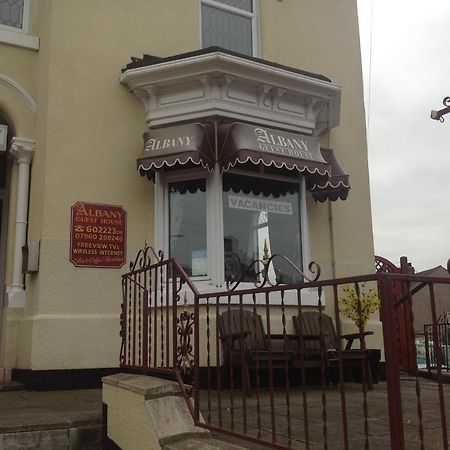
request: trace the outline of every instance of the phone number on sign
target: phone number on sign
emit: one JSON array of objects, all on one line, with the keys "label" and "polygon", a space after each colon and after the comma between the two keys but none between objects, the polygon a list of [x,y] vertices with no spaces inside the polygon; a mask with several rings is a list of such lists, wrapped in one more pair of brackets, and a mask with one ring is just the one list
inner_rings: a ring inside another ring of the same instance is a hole
[{"label": "phone number on sign", "polygon": [[123,236],[113,235],[106,235],[91,233],[93,234],[85,233],[75,233],[75,238],[78,239],[90,240],[107,241],[119,242],[123,242]]},{"label": "phone number on sign", "polygon": [[118,229],[113,227],[89,226],[85,227],[81,225],[82,226],[77,226],[77,232],[98,233],[102,234],[119,235],[123,235],[123,230]]}]

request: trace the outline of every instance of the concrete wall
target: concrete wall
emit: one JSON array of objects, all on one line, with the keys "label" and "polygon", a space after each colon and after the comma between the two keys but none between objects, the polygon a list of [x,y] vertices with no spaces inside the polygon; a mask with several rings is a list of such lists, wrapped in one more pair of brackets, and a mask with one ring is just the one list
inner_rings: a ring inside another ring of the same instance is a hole
[{"label": "concrete wall", "polygon": [[[88,0],[42,0],[33,2],[33,33],[40,37],[39,52],[0,44],[0,61],[7,61],[6,74],[24,86],[37,101],[38,107],[35,115],[6,88],[0,85],[0,105],[13,119],[17,135],[37,140],[37,148],[32,169],[28,240],[41,240],[40,268],[38,274],[27,276],[27,302],[25,310],[7,313],[11,329],[3,343],[8,364],[23,369],[52,369],[105,367],[117,365],[119,348],[118,317],[121,298],[120,276],[125,270],[75,268],[69,260],[70,207],[77,201],[122,205],[128,214],[127,259],[132,259],[140,247],[153,241],[153,185],[135,172],[135,161],[142,148],[141,136],[146,127],[142,105],[118,81],[119,72],[134,55],[140,57],[143,53],[166,56],[199,48],[199,2],[195,0],[168,0],[95,2]],[[312,258],[320,262],[324,277],[373,271],[373,251],[364,120],[362,82],[355,0],[318,0],[314,1],[284,0],[282,2],[261,1],[261,56],[266,59],[326,75],[343,87],[341,126],[321,138],[325,144],[334,148],[343,166],[351,175],[352,190],[346,202],[338,201],[330,206],[309,201]],[[13,234],[9,232],[8,244],[13,243]]]}]

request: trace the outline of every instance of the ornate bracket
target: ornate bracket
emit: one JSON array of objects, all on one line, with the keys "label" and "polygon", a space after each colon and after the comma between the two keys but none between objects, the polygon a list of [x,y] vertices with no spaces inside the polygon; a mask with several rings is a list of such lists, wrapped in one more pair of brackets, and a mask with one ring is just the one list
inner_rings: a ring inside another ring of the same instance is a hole
[{"label": "ornate bracket", "polygon": [[163,261],[164,255],[161,250],[157,253],[152,247],[145,244],[145,247],[138,252],[135,260],[130,262],[129,267],[131,271],[142,269],[151,265]]},{"label": "ornate bracket", "polygon": [[442,109],[437,111],[433,110],[431,112],[431,119],[435,120],[439,120],[442,124],[445,120],[443,116],[448,113],[450,112],[450,96],[448,96],[443,99],[443,105],[446,107]]},{"label": "ornate bracket", "polygon": [[176,364],[184,377],[189,378],[192,372],[194,364],[193,346],[191,342],[191,335],[193,334],[194,320],[194,313],[189,313],[187,306],[187,298],[185,292],[184,301],[184,310],[177,319],[177,334],[179,337],[179,344],[177,347]]},{"label": "ornate bracket", "polygon": [[[273,287],[284,283],[283,272],[275,267],[273,264],[274,259],[278,259],[287,262],[290,267],[305,280],[311,282],[316,281],[319,279],[321,271],[319,264],[315,262],[310,262],[307,269],[315,276],[311,279],[287,257],[276,254],[269,257],[267,253],[265,252],[263,260],[256,260],[249,264],[244,273],[233,274],[227,278],[226,283],[228,291],[234,291],[239,285],[243,281],[244,275],[249,273],[253,269],[255,274],[254,283],[255,287],[260,288],[267,286]],[[273,267],[273,271],[275,274],[275,280],[271,280],[269,277],[271,264]]]}]

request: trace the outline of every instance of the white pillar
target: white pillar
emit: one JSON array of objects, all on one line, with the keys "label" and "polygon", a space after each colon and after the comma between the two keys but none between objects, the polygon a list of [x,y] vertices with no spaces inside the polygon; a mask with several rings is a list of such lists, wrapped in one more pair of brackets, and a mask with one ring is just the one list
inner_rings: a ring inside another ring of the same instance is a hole
[{"label": "white pillar", "polygon": [[27,231],[29,184],[30,176],[30,168],[36,146],[35,141],[17,137],[13,137],[10,154],[15,157],[18,168],[17,178],[16,213],[14,243],[14,257],[12,277],[12,283],[7,287],[8,307],[25,307],[25,293],[23,281],[22,266],[22,246],[26,244],[26,235]]}]

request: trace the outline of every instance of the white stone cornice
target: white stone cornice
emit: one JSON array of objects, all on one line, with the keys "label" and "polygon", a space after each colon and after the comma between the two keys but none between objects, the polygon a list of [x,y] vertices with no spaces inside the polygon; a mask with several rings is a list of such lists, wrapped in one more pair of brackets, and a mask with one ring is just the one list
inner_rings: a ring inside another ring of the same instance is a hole
[{"label": "white stone cornice", "polygon": [[[295,71],[221,52],[213,52],[126,70],[120,77],[120,81],[125,84],[144,104],[148,127],[156,127],[191,120],[199,120],[210,117],[223,116],[238,120],[250,121],[314,135],[339,124],[341,88],[328,81]],[[321,104],[320,112],[314,106]]]},{"label": "white stone cornice", "polygon": [[16,160],[18,164],[26,163],[31,164],[35,152],[36,146],[36,142],[33,140],[17,137],[13,137],[12,140],[10,153]]}]

